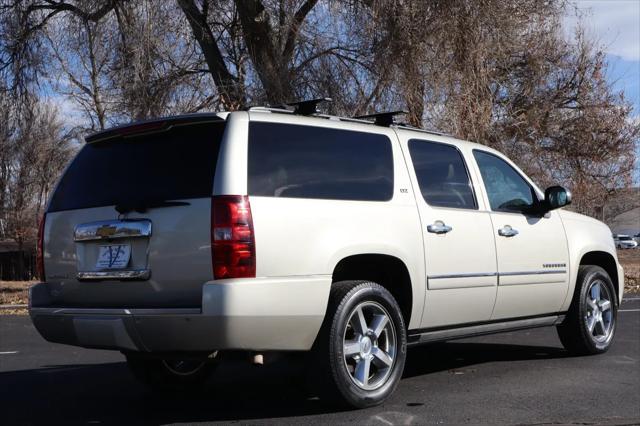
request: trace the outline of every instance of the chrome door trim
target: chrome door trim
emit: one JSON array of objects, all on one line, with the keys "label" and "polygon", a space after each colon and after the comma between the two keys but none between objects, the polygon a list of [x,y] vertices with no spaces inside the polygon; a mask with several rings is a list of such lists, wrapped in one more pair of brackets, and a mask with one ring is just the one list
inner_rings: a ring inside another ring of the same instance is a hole
[{"label": "chrome door trim", "polygon": [[461,278],[466,278],[481,277],[496,276],[498,275],[495,271],[490,273],[472,273],[452,274],[434,275],[430,275],[426,278],[431,279],[438,279]]},{"label": "chrome door trim", "polygon": [[536,270],[534,271],[525,271],[505,272],[501,272],[497,275],[502,276],[511,276],[532,275],[536,275],[559,274],[564,274],[568,271],[564,270]]},{"label": "chrome door trim", "polygon": [[201,308],[113,308],[76,308],[54,307],[31,307],[30,312],[34,314],[49,315],[137,315],[201,315]]},{"label": "chrome door trim", "polygon": [[150,220],[146,219],[133,219],[129,220],[113,220],[99,221],[76,225],[74,232],[74,241],[79,242],[85,241],[106,240],[125,238],[149,237],[152,233],[152,224]]},{"label": "chrome door trim", "polygon": [[446,274],[436,275],[428,275],[427,278],[430,279],[439,279],[462,278],[487,277],[490,276],[510,276],[533,275],[562,274],[564,274],[568,271],[564,270],[538,270],[536,271],[523,271],[509,272],[499,273],[495,272],[477,273]]},{"label": "chrome door trim", "polygon": [[151,275],[151,271],[148,269],[144,269],[140,270],[95,271],[81,271],[77,272],[76,276],[78,280],[83,281],[112,280],[148,280]]}]

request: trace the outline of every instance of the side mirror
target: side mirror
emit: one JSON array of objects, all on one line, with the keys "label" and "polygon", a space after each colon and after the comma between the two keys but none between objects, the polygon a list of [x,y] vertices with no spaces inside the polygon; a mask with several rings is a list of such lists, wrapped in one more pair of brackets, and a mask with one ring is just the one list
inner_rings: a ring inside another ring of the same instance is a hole
[{"label": "side mirror", "polygon": [[571,203],[571,192],[563,187],[561,186],[551,186],[545,190],[545,195],[544,204],[545,210],[549,211],[563,207]]}]

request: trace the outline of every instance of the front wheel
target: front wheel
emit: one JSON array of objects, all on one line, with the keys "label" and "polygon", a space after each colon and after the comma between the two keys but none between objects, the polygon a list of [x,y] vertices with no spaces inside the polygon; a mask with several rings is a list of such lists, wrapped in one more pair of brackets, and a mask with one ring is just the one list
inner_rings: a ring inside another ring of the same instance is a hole
[{"label": "front wheel", "polygon": [[383,287],[375,283],[362,281],[344,281],[333,284],[326,318],[314,348],[315,354],[314,358],[320,368],[324,396],[339,403],[358,408],[370,407],[384,402],[393,392],[398,384],[403,372],[406,355],[406,331],[400,308],[391,294]]},{"label": "front wheel", "polygon": [[599,266],[587,265],[579,268],[576,292],[565,321],[557,327],[558,335],[565,348],[572,353],[581,355],[602,353],[608,350],[612,342],[616,327],[617,313],[617,305],[616,294],[611,279],[605,270]]}]

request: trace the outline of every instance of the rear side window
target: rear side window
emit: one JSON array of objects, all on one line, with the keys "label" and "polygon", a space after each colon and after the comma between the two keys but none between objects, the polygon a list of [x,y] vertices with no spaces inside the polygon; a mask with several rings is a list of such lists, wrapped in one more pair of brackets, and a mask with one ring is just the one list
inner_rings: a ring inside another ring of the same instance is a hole
[{"label": "rear side window", "polygon": [[390,141],[386,136],[368,133],[316,127],[270,123],[254,122],[250,124],[249,139],[248,176],[248,190],[250,195],[277,197],[371,201],[386,201],[391,199],[393,194],[393,159]]},{"label": "rear side window", "polygon": [[478,209],[467,170],[461,154],[457,148],[450,145],[413,139],[409,141],[409,149],[419,186],[424,199],[430,206],[471,209]]},{"label": "rear side window", "polygon": [[77,155],[62,178],[50,202],[49,211],[59,211],[113,205],[120,203],[130,203],[210,197],[212,193],[214,176],[220,143],[224,130],[224,123],[213,123],[209,122],[176,126],[166,131],[139,136],[119,137],[86,144]]}]

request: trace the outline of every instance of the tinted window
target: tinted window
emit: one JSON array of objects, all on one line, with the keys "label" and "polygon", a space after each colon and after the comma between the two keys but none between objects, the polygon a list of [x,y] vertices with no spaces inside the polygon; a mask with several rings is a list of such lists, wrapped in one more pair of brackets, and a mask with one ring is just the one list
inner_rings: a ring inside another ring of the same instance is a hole
[{"label": "tinted window", "polygon": [[208,197],[212,195],[213,181],[220,142],[224,128],[224,123],[204,123],[175,127],[164,132],[135,137],[120,137],[86,144],[68,168],[51,200],[49,211],[56,211],[113,205],[120,203],[138,203],[146,201],[169,200]]},{"label": "tinted window", "polygon": [[381,135],[317,127],[255,122],[250,124],[248,168],[248,190],[250,195],[278,197],[374,201],[385,201],[392,198],[393,190],[393,162],[392,149],[388,138]]},{"label": "tinted window", "polygon": [[473,209],[477,208],[469,177],[461,153],[454,147],[450,145],[419,140],[409,140],[409,150],[422,195],[426,202],[432,206]]},{"label": "tinted window", "polygon": [[532,206],[534,201],[533,189],[516,170],[503,160],[496,156],[482,151],[474,150],[474,155],[481,173],[490,203],[491,209],[497,211],[523,211]]}]

